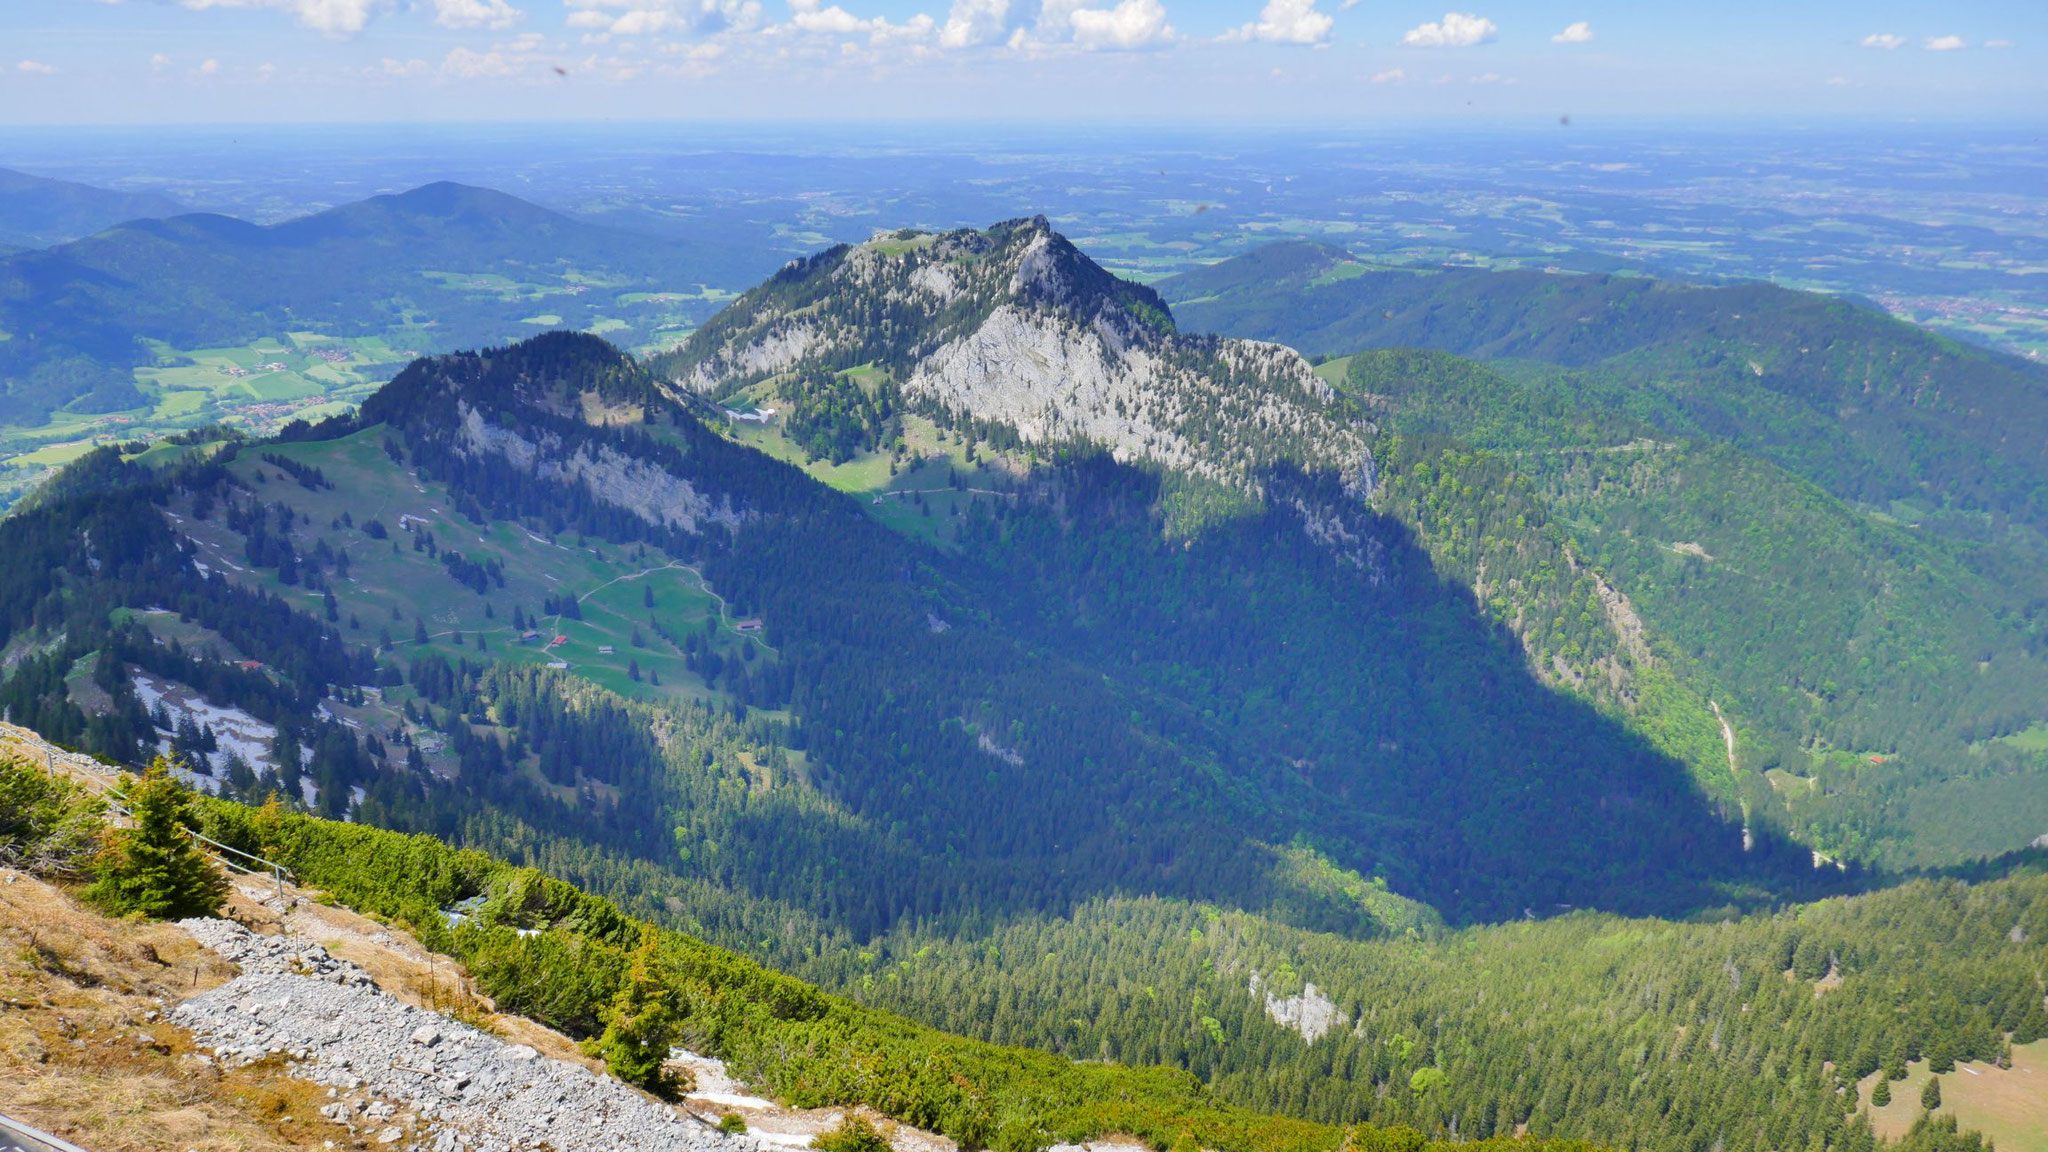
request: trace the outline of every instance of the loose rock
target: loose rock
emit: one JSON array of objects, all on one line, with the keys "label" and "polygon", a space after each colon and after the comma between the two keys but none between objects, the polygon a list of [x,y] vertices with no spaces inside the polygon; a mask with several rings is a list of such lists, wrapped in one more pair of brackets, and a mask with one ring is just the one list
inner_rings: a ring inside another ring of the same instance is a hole
[{"label": "loose rock", "polygon": [[608,1077],[594,1075],[582,1067],[540,1057],[531,1046],[511,1044],[385,994],[367,974],[300,937],[264,937],[226,920],[187,920],[181,925],[203,944],[243,967],[242,975],[177,1007],[170,1015],[230,1066],[282,1052],[295,1061],[292,1074],[354,1097],[322,1108],[322,1114],[353,1126],[359,1109],[365,1123],[385,1125],[371,1138],[383,1145],[405,1139],[405,1130],[386,1121],[402,1109],[420,1119],[418,1139],[435,1148],[548,1148],[561,1152],[756,1152],[762,1146],[751,1137],[716,1132]]}]

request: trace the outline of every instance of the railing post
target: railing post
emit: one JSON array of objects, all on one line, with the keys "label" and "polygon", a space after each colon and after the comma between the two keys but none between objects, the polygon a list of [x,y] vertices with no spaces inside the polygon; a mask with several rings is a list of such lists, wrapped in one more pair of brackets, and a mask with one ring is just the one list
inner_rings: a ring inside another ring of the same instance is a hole
[{"label": "railing post", "polygon": [[281,903],[285,898],[283,875],[281,865],[273,863],[273,871],[277,892],[277,898]]}]

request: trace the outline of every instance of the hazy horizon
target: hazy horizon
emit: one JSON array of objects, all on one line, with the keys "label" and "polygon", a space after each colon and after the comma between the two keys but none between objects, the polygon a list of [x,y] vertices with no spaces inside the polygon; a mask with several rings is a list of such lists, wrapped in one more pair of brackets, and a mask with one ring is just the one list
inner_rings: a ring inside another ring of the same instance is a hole
[{"label": "hazy horizon", "polygon": [[1604,0],[1500,0],[1471,4],[1342,0],[727,0],[183,0],[179,2],[15,5],[0,13],[0,119],[8,123],[147,123],[815,119],[824,111],[837,121],[965,120],[1340,123],[1431,117],[1836,116],[1986,120],[2048,105],[2048,9],[2012,0],[1780,6],[1745,0],[1704,10],[1645,9]]}]

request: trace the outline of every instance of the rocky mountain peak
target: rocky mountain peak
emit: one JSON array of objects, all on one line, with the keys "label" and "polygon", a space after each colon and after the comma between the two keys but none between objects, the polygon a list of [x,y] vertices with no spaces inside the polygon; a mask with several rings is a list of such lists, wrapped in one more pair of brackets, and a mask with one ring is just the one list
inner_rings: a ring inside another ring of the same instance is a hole
[{"label": "rocky mountain peak", "polygon": [[1143,285],[1119,278],[1090,259],[1039,215],[941,234],[895,230],[793,263],[702,327],[683,347],[650,365],[674,388],[720,399],[746,388],[797,389],[803,379],[863,366],[886,374],[910,410],[1011,426],[1026,445],[1083,441],[1100,445],[1121,461],[1154,464],[1263,496],[1266,475],[1284,464],[1308,471],[1337,470],[1353,485],[1370,484],[1371,464],[1363,419],[1293,351],[1278,345],[1179,334],[1161,297]]}]

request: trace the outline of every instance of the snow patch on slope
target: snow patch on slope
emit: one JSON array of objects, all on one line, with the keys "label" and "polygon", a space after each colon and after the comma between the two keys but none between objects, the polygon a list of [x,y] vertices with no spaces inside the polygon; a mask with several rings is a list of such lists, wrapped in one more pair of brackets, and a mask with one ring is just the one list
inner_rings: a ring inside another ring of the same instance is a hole
[{"label": "snow patch on slope", "polygon": [[[195,728],[212,728],[219,750],[209,756],[202,756],[208,772],[181,770],[179,774],[188,785],[218,795],[227,766],[236,755],[260,775],[276,771],[271,754],[278,729],[240,709],[213,704],[181,686],[145,673],[136,673],[133,683],[144,708],[154,711],[161,704],[174,724],[188,717]],[[168,751],[170,742],[167,735],[160,738],[160,749]]]}]

